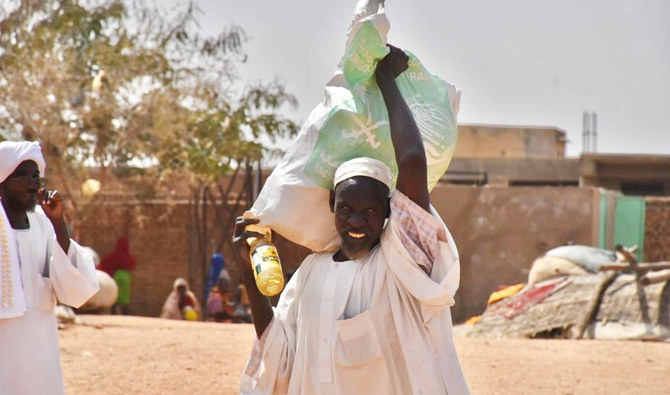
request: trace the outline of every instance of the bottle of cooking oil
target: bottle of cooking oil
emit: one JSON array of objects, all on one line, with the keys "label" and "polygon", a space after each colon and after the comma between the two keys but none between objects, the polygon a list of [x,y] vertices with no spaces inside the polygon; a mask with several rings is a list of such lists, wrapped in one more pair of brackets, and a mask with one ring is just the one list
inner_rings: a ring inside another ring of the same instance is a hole
[{"label": "bottle of cooking oil", "polygon": [[282,290],[284,286],[284,278],[281,265],[276,247],[271,243],[271,228],[262,225],[252,224],[246,226],[246,230],[263,234],[263,238],[248,238],[247,241],[250,247],[250,259],[257,287],[262,294],[268,296],[273,296],[279,294]]}]

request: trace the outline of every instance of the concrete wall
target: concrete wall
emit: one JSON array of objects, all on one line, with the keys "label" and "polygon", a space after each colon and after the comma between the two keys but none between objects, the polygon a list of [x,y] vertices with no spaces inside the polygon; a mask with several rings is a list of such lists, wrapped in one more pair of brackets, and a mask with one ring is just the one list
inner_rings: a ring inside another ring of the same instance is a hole
[{"label": "concrete wall", "polygon": [[456,298],[456,304],[452,309],[454,321],[458,322],[480,313],[485,309],[488,296],[500,286],[526,282],[529,270],[534,259],[550,249],[571,242],[575,244],[598,245],[598,193],[596,189],[571,187],[554,188],[548,187],[522,187],[512,188],[449,186],[438,185],[432,194],[432,203],[441,215],[451,232],[459,249],[461,261],[461,286]]},{"label": "concrete wall", "polygon": [[453,157],[458,158],[561,158],[565,157],[565,132],[556,128],[502,126],[488,125],[458,125],[458,143]]}]

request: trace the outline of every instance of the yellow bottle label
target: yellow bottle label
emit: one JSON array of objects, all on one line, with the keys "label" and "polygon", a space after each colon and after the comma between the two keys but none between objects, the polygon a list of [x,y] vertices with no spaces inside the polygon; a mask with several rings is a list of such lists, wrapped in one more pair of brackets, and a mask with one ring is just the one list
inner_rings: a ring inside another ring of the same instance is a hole
[{"label": "yellow bottle label", "polygon": [[276,248],[272,245],[263,245],[255,248],[252,257],[255,271],[256,275],[260,274],[261,272],[266,270],[277,269],[281,270],[281,266]]}]

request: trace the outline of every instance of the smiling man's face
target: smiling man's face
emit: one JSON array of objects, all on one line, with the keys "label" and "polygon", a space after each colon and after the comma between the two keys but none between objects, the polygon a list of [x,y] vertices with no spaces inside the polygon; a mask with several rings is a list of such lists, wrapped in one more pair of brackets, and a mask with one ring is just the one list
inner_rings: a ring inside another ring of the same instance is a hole
[{"label": "smiling man's face", "polygon": [[342,240],[341,251],[347,258],[353,260],[362,258],[378,243],[388,211],[388,188],[380,182],[371,178],[361,176],[350,178],[339,183],[331,197],[331,207],[335,215],[335,226]]}]

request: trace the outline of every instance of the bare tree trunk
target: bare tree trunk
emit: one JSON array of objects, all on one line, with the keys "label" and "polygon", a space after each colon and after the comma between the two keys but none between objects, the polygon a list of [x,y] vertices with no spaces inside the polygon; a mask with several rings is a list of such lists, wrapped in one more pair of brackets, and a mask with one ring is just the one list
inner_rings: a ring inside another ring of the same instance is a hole
[{"label": "bare tree trunk", "polygon": [[[227,187],[217,182],[215,191],[209,186],[201,185],[195,198],[194,221],[198,234],[197,243],[197,259],[201,272],[198,278],[202,278],[202,305],[205,310],[207,301],[206,288],[210,267],[209,258],[209,239],[212,239],[213,252],[222,252],[226,246],[232,251],[232,228],[236,217],[243,208],[248,208],[253,200],[254,195],[260,187],[259,180],[255,178],[254,165],[251,159],[247,158],[238,161],[238,165],[229,178]],[[241,187],[235,186],[240,176],[244,177]],[[234,201],[230,198],[236,193]],[[207,318],[205,312],[202,319]],[[259,164],[259,178],[260,176],[260,162]],[[208,212],[212,210],[213,216]]]},{"label": "bare tree trunk", "polygon": [[195,238],[194,243],[196,247],[193,249],[194,261],[189,262],[188,275],[188,280],[190,284],[193,284],[196,277],[195,271],[197,266],[196,262],[200,262],[202,240],[200,212],[200,200],[201,182],[198,187],[192,188],[192,216],[192,227],[191,227],[195,234]]}]

